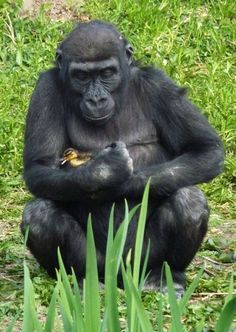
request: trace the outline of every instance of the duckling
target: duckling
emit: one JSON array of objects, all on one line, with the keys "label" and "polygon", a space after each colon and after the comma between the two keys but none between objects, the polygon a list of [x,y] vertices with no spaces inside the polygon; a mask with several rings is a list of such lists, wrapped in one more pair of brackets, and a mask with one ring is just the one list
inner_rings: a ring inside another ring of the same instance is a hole
[{"label": "duckling", "polygon": [[62,159],[60,161],[60,165],[62,166],[66,164],[67,162],[70,166],[74,167],[78,167],[89,161],[92,157],[92,154],[90,153],[84,153],[78,151],[78,150],[71,148],[69,148],[64,151]]}]

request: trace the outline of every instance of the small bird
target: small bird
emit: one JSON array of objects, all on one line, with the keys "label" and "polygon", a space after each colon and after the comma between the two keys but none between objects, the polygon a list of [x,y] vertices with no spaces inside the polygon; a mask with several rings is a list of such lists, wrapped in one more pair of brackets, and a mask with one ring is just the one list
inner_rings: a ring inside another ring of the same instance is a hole
[{"label": "small bird", "polygon": [[90,153],[84,153],[72,148],[69,148],[64,151],[62,159],[60,161],[60,165],[62,166],[66,164],[66,163],[73,167],[78,167],[89,161],[92,157],[92,154]]}]

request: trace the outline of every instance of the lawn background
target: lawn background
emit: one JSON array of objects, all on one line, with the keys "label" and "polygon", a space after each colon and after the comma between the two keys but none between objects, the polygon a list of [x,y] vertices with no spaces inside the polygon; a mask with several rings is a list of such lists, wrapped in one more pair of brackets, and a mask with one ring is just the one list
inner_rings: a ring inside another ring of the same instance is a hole
[{"label": "lawn background", "polygon": [[[10,1],[1,1],[0,24],[1,38],[0,57],[0,197],[1,202],[0,217],[0,321],[4,327],[14,315],[18,315],[20,324],[22,318],[23,294],[23,242],[19,232],[19,224],[24,203],[31,198],[22,181],[22,156],[24,123],[30,96],[35,85],[39,72],[52,67],[56,46],[70,30],[77,18],[82,20],[98,18],[113,22],[130,41],[135,51],[135,58],[146,64],[152,63],[161,68],[179,84],[189,88],[189,98],[200,108],[220,134],[224,142],[226,150],[225,173],[210,183],[202,186],[209,200],[212,211],[209,234],[202,248],[194,262],[189,268],[188,279],[192,280],[199,266],[205,265],[205,272],[196,294],[189,305],[186,322],[190,325],[205,316],[211,328],[214,324],[218,313],[222,306],[223,297],[228,288],[230,273],[235,266],[236,210],[235,180],[236,176],[236,86],[235,82],[236,74],[235,68],[236,60],[236,27],[235,20],[236,6],[234,1],[130,1],[96,1],[90,0],[80,6],[77,1],[67,1],[67,9],[63,8],[66,17],[71,11],[73,20],[64,22],[57,19],[57,14],[51,12],[52,6],[46,4],[35,17],[20,14],[20,4]],[[39,311],[43,316],[54,282],[48,278],[31,256],[27,254],[33,281],[36,291]],[[148,293],[144,299],[147,310],[154,315],[156,306],[155,294]],[[120,310],[124,310],[120,297]]]}]

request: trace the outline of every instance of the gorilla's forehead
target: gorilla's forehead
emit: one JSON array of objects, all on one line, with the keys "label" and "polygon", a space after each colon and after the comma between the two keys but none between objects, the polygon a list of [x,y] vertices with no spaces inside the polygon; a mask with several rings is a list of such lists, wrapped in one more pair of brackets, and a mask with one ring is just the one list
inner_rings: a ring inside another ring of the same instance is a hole
[{"label": "gorilla's forehead", "polygon": [[87,71],[100,70],[104,69],[108,67],[114,67],[118,69],[119,68],[119,64],[118,59],[114,58],[116,57],[112,57],[107,59],[99,61],[92,61],[80,62],[76,62],[72,61],[70,64],[69,69],[70,67],[70,71],[77,70]]},{"label": "gorilla's forehead", "polygon": [[122,37],[118,31],[111,25],[96,21],[85,24],[81,24],[71,32],[71,33],[64,41],[61,46],[64,55],[76,60],[76,62],[80,61],[80,62],[101,60],[113,56],[117,55],[123,50],[124,46],[124,41]]}]

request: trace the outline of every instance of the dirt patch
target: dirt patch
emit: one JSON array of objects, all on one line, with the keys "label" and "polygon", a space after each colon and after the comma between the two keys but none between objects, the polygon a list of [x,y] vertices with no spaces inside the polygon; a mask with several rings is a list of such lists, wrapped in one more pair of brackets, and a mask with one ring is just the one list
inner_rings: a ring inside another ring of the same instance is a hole
[{"label": "dirt patch", "polygon": [[39,15],[41,10],[43,10],[44,14],[49,18],[55,21],[60,20],[60,21],[73,20],[77,20],[85,22],[89,20],[89,16],[82,13],[82,8],[84,4],[85,0],[28,0],[24,0],[22,7],[21,16],[28,17],[33,19]]},{"label": "dirt patch", "polygon": [[235,242],[236,240],[236,220],[228,220],[223,222],[222,223],[222,224],[216,227],[211,227],[209,230],[208,234],[211,236],[219,237],[230,242]]},{"label": "dirt patch", "polygon": [[12,226],[9,223],[9,221],[3,221],[1,222],[0,223],[0,241],[3,241],[15,231],[12,230]]}]

